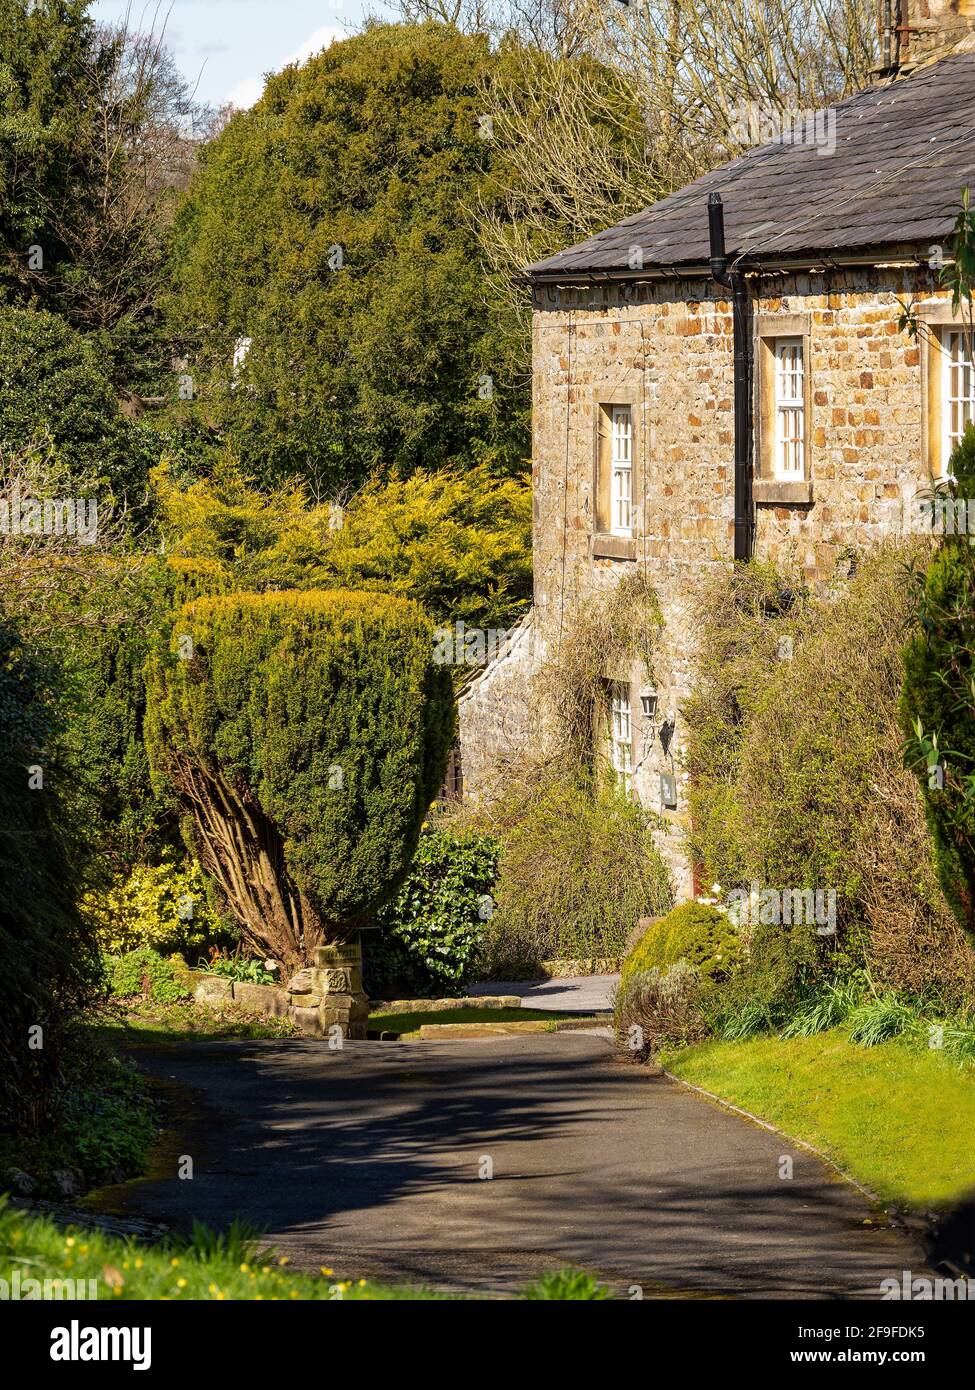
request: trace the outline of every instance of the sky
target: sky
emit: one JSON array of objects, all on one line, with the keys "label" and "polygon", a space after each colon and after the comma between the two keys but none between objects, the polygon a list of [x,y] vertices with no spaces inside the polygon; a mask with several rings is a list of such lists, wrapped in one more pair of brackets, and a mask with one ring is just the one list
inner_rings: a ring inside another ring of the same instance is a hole
[{"label": "sky", "polygon": [[184,75],[197,86],[197,99],[218,107],[228,101],[245,108],[258,99],[263,89],[263,75],[310,56],[337,38],[344,38],[358,29],[365,13],[390,14],[380,0],[158,0],[95,0],[90,13],[101,22],[117,22],[130,13],[130,28],[159,31],[165,26],[166,41]]}]

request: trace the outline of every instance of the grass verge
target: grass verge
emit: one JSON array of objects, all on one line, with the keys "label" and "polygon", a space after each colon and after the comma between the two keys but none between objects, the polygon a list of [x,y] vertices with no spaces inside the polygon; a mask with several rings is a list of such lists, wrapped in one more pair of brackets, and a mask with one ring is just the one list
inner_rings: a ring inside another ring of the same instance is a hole
[{"label": "grass verge", "polygon": [[95,1281],[94,1293],[101,1300],[313,1300],[317,1301],[376,1300],[435,1300],[443,1296],[423,1290],[380,1286],[364,1280],[338,1279],[326,1268],[317,1276],[288,1271],[286,1258],[262,1247],[259,1240],[236,1228],[221,1237],[199,1227],[189,1242],[152,1246],[111,1236],[92,1229],[58,1226],[47,1218],[0,1205],[0,1262],[10,1282],[18,1269],[21,1291],[27,1279],[59,1281],[85,1282],[81,1297],[88,1297],[89,1281]]},{"label": "grass verge", "polygon": [[[189,1241],[151,1246],[84,1228],[58,1226],[47,1218],[12,1208],[0,1196],[0,1265],[15,1297],[94,1297],[106,1301],[286,1301],[449,1301],[450,1295],[404,1286],[385,1286],[362,1279],[339,1279],[327,1266],[317,1275],[289,1271],[287,1258],[276,1254],[242,1226],[218,1235],[198,1225]],[[586,1272],[569,1269],[549,1272],[517,1296],[528,1300],[587,1301],[609,1298],[609,1290]]]},{"label": "grass verge", "polygon": [[887,1201],[923,1210],[946,1210],[975,1191],[975,1074],[933,1051],[921,1052],[894,1040],[870,1048],[853,1045],[842,1028],[803,1038],[760,1037],[739,1042],[712,1042],[660,1056],[663,1064],[671,1073],[744,1109],[822,1150],[843,1170]]}]

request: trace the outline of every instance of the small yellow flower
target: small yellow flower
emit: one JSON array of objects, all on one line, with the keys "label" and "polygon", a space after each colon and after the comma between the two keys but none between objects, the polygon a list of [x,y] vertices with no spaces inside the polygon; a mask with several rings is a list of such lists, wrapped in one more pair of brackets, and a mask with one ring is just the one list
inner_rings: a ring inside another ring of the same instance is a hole
[{"label": "small yellow flower", "polygon": [[278,1264],[283,1266],[289,1263],[289,1257],[283,1255],[278,1258]]},{"label": "small yellow flower", "polygon": [[240,1272],[247,1273],[249,1270],[250,1266],[246,1263],[241,1263],[240,1267]]},{"label": "small yellow flower", "polygon": [[66,1240],[66,1245],[69,1249],[74,1246],[76,1242],[74,1237],[68,1237]]},{"label": "small yellow flower", "polygon": [[367,1280],[363,1278],[358,1281],[358,1285],[360,1288],[366,1286]]},{"label": "small yellow flower", "polygon": [[185,1277],[182,1277],[177,1280],[177,1288],[185,1288],[188,1282]]},{"label": "small yellow flower", "polygon": [[175,1257],[171,1259],[171,1266],[176,1267],[180,1265],[180,1260]]},{"label": "small yellow flower", "polygon": [[320,1267],[320,1272],[326,1276],[330,1276],[334,1273],[332,1269],[324,1266]]}]

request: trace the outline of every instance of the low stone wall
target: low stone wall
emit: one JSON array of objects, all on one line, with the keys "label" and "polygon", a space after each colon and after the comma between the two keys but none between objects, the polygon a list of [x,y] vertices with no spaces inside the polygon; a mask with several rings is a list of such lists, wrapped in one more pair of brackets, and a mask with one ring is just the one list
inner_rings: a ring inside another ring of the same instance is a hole
[{"label": "low stone wall", "polygon": [[357,942],[343,945],[314,948],[314,964],[301,970],[284,986],[252,984],[234,981],[222,976],[207,974],[197,975],[194,998],[218,1010],[235,1004],[248,1011],[265,1017],[289,1017],[304,1036],[315,1037],[337,1036],[332,1030],[338,1028],[344,1038],[365,1038],[370,1005],[362,986],[361,969],[361,948]]},{"label": "low stone wall", "polygon": [[503,1009],[522,1007],[522,997],[513,995],[511,996],[480,996],[422,999],[408,999],[388,1001],[371,1001],[370,1011],[374,1013],[402,1014],[426,1012],[437,1012],[473,1008],[488,1009],[492,1008]]}]

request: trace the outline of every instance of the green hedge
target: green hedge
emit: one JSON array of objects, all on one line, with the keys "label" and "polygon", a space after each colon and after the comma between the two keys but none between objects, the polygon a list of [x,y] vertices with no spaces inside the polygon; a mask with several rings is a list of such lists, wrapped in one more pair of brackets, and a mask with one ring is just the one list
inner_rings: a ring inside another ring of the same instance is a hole
[{"label": "green hedge", "polygon": [[493,909],[493,894],[500,846],[488,835],[427,827],[421,837],[410,873],[394,901],[381,910],[378,920],[384,931],[370,932],[363,939],[367,991],[379,997],[423,997],[458,993],[474,973],[482,941]]}]

